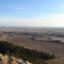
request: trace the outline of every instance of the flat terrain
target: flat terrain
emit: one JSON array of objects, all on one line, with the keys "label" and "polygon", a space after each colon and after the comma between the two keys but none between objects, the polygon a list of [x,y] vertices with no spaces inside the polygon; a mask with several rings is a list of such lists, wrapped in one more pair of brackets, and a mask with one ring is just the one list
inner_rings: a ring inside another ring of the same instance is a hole
[{"label": "flat terrain", "polygon": [[48,61],[46,61],[50,64],[64,64],[64,29],[50,29],[52,28],[48,29],[42,28],[38,29],[34,28],[35,29],[31,28],[27,29],[29,28],[0,28],[0,40],[7,41],[8,41],[15,44],[16,45],[23,46],[27,48],[30,48],[45,52],[52,54],[55,54],[56,55],[56,59]]}]

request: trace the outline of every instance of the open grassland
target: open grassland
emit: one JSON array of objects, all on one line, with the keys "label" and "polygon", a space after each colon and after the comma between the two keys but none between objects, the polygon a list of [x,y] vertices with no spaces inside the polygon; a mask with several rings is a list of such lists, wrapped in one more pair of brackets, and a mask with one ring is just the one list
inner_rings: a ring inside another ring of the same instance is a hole
[{"label": "open grassland", "polygon": [[32,49],[37,50],[48,53],[53,54],[56,56],[56,59],[51,61],[46,61],[50,64],[64,64],[64,60],[63,62],[64,58],[64,30],[62,29],[23,29],[19,28],[18,30],[18,28],[12,29],[6,28],[8,29],[0,29],[0,40],[7,41],[12,43],[16,45],[23,46],[26,48],[28,48]]}]

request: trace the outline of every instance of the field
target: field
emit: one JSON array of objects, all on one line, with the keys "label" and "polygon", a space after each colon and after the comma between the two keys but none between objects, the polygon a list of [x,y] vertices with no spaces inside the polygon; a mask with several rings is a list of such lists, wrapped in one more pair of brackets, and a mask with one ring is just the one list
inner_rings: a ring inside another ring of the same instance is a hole
[{"label": "field", "polygon": [[49,29],[45,28],[33,28],[35,29],[31,28],[0,28],[0,40],[4,41],[8,41],[16,45],[20,46],[24,46],[25,48],[29,48],[37,50],[44,52],[51,53],[49,54],[54,54],[56,57],[56,59],[48,61],[46,61],[50,64],[64,64],[64,29],[58,28],[60,29],[56,28],[57,29],[53,28],[47,28]]}]

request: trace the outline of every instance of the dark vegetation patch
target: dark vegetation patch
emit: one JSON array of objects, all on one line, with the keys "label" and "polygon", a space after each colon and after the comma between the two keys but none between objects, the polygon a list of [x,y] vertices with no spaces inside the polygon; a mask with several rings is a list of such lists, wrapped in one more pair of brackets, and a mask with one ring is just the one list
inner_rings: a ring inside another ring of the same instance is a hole
[{"label": "dark vegetation patch", "polygon": [[64,35],[62,34],[49,34],[49,36],[61,37],[64,37]]},{"label": "dark vegetation patch", "polygon": [[51,54],[41,52],[36,50],[30,49],[25,48],[20,46],[16,46],[12,44],[5,41],[0,41],[0,53],[10,55],[11,56],[12,55],[18,58],[21,58],[25,60],[29,61],[34,64],[47,64],[43,62],[46,60],[54,59],[55,57],[55,55],[49,55]]}]

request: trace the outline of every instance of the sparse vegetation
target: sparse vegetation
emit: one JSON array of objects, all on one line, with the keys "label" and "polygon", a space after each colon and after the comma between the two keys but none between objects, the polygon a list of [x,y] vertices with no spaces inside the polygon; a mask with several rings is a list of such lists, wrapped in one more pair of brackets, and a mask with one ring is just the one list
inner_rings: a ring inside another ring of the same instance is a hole
[{"label": "sparse vegetation", "polygon": [[[0,53],[5,54],[12,56],[12,55],[18,58],[21,58],[25,60],[29,61],[34,64],[43,64],[44,60],[54,59],[55,57],[55,55],[51,55],[47,53],[45,53],[31,49],[28,49],[20,46],[16,46],[12,44],[5,41],[0,41]],[[44,64],[45,64],[45,63],[44,62]]]}]

